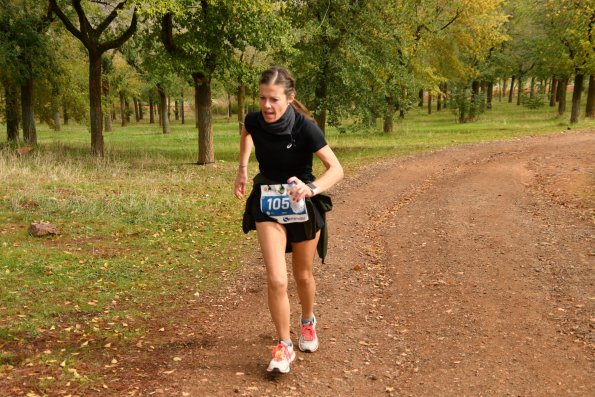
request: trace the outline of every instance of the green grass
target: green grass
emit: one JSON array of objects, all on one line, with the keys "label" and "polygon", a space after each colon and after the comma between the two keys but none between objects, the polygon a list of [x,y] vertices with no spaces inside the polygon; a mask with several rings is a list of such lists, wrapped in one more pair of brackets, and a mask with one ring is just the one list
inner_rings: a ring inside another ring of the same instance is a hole
[{"label": "green grass", "polygon": [[[89,156],[90,137],[86,127],[75,125],[64,126],[61,132],[50,131],[45,125],[38,126],[39,148],[31,154],[20,157],[7,148],[0,152],[0,346],[0,365],[14,363],[28,344],[44,343],[46,348],[59,339],[62,353],[56,353],[55,361],[81,349],[82,344],[92,348],[107,341],[125,346],[142,335],[152,319],[158,318],[162,321],[181,304],[200,300],[195,297],[206,291],[216,291],[223,281],[243,266],[245,260],[256,248],[254,235],[241,233],[242,203],[231,195],[238,154],[237,123],[219,119],[215,124],[216,164],[197,167],[197,133],[192,124],[172,123],[172,134],[163,135],[158,127],[143,122],[123,128],[115,125],[114,132],[105,133],[106,158],[99,160]],[[340,132],[330,127],[326,136],[349,175],[362,166],[389,156],[406,155],[459,144],[568,131],[567,116],[558,119],[550,107],[534,111],[511,104],[495,102],[495,108],[473,123],[458,124],[449,109],[428,116],[426,109],[413,109],[402,122],[395,118],[395,131],[391,134],[369,131]],[[29,223],[46,220],[58,226],[61,235],[35,239],[27,233]],[[573,130],[595,128],[595,120],[582,120]],[[252,176],[258,168],[253,159],[250,168]],[[323,166],[318,162],[315,168],[320,173]]]},{"label": "green grass", "polygon": [[[521,136],[550,134],[561,131],[595,129],[595,120],[581,119],[580,123],[570,126],[568,122],[569,112],[560,119],[554,108],[546,107],[536,110],[531,110],[515,104],[502,103],[495,101],[493,109],[481,115],[477,122],[458,124],[454,114],[449,108],[436,113],[435,107],[432,114],[428,115],[427,108],[413,108],[402,121],[395,117],[394,130],[392,134],[384,134],[373,131],[359,131],[355,133],[350,132],[341,134],[332,129],[328,135],[329,142],[348,171],[356,171],[360,165],[387,156],[404,155],[443,148],[456,145],[486,141],[503,140]],[[376,131],[382,130],[382,120],[378,120]]]}]

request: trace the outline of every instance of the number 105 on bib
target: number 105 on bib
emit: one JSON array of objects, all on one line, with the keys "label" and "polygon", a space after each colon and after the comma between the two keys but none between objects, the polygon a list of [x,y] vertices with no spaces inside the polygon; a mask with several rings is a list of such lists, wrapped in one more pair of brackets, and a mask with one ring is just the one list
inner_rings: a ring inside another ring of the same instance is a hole
[{"label": "number 105 on bib", "polygon": [[290,199],[288,196],[274,196],[272,197],[263,197],[261,203],[262,201],[262,211],[268,215],[273,215],[275,216],[292,214]]}]

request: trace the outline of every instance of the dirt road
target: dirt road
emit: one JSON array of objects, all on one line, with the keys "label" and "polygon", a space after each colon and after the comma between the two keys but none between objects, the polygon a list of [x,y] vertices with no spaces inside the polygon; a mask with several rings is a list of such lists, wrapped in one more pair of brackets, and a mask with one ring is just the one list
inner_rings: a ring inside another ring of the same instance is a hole
[{"label": "dirt road", "polygon": [[[152,350],[140,349],[130,361],[129,375],[122,375],[121,382],[107,385],[122,395],[207,396],[299,396],[469,396],[508,395],[539,396],[593,395],[595,388],[593,330],[595,325],[594,254],[593,236],[595,132],[549,136],[467,146],[372,165],[358,175],[349,177],[333,192],[335,208],[330,217],[331,241],[328,263],[317,265],[320,350],[312,355],[300,353],[289,375],[271,378],[265,372],[275,335],[266,306],[263,267],[258,257],[223,297],[204,298],[181,316],[179,330],[154,342]],[[296,293],[291,284],[292,318],[297,323],[299,313]]]}]

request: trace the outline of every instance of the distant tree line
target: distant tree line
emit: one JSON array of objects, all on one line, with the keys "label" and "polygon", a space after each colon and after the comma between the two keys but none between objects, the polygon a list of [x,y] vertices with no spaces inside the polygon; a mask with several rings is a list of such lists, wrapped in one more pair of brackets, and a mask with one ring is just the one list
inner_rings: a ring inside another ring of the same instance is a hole
[{"label": "distant tree line", "polygon": [[452,109],[460,122],[470,122],[492,107],[493,97],[533,108],[550,104],[562,116],[566,111],[566,93],[570,84],[573,88],[569,123],[576,123],[582,115],[581,95],[587,90],[585,117],[595,117],[594,2],[577,0],[488,0],[439,2],[426,0],[65,0],[0,0],[0,108],[9,143],[37,144],[35,120],[41,120],[58,130],[71,119],[89,124],[92,154],[101,157],[104,153],[103,133],[111,131],[116,115],[124,127],[132,119],[158,120],[164,134],[168,134],[172,107],[175,118],[186,122],[184,102],[192,102],[197,132],[198,164],[214,162],[212,119],[213,90],[234,101],[240,126],[248,105],[256,96],[259,71],[273,64],[284,64],[296,74],[299,98],[310,108],[322,130],[349,118],[365,128],[373,128],[380,119],[385,133],[392,132],[395,117],[403,118],[412,107],[428,105],[428,112]]}]

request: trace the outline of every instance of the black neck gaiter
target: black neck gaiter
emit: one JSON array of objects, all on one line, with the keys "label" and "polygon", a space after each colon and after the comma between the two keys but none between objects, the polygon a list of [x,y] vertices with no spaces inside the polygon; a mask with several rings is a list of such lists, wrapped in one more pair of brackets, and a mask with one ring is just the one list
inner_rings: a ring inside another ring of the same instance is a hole
[{"label": "black neck gaiter", "polygon": [[258,112],[258,121],[259,125],[265,132],[276,135],[291,135],[292,130],[295,123],[295,112],[292,106],[290,104],[287,109],[281,118],[276,121],[272,123],[267,123],[264,119],[262,112]]}]

